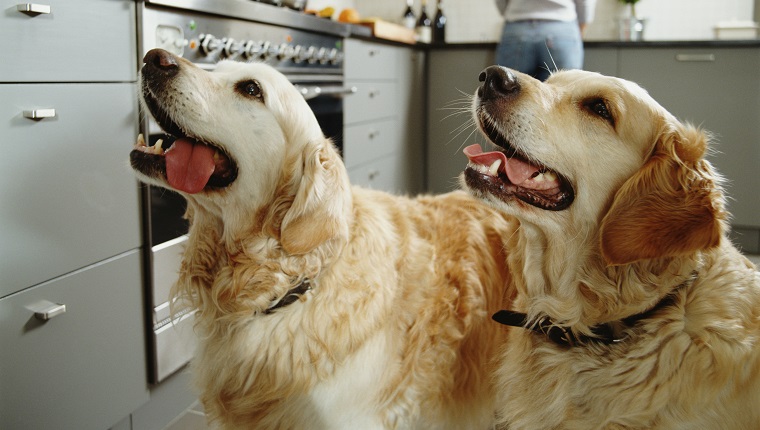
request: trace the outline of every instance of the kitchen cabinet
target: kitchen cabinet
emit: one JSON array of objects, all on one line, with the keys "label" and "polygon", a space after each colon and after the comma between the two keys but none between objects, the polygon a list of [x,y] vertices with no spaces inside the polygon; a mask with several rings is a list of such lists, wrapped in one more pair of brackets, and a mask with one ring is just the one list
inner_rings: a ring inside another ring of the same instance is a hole
[{"label": "kitchen cabinet", "polygon": [[345,42],[345,84],[358,90],[344,100],[344,129],[343,156],[352,184],[398,193],[416,193],[422,190],[424,181],[424,92],[423,85],[424,53],[410,48],[348,38]]},{"label": "kitchen cabinet", "polygon": [[757,191],[760,185],[756,171],[760,163],[760,77],[757,73],[760,68],[760,46],[738,46],[724,45],[644,46],[631,44],[612,48],[608,47],[586,49],[587,68],[633,81],[641,85],[664,107],[681,120],[697,125],[711,133],[713,137],[709,159],[721,174],[726,177],[725,189],[729,197],[728,204],[735,241],[747,252],[760,253],[760,198]]},{"label": "kitchen cabinet", "polygon": [[427,147],[427,186],[429,192],[440,193],[459,189],[458,178],[467,165],[467,159],[462,153],[463,148],[469,144],[485,142],[472,119],[470,110],[472,98],[479,84],[478,78],[481,71],[494,63],[494,47],[483,48],[451,48],[431,49],[428,54],[428,63],[427,126],[428,130]]},{"label": "kitchen cabinet", "polygon": [[[147,400],[142,313],[142,300],[139,250],[134,250],[0,300],[0,416],[1,428],[10,430],[39,429],[103,430],[116,423]],[[50,311],[48,320],[34,313],[44,314],[46,309]]]},{"label": "kitchen cabinet", "polygon": [[0,64],[0,141],[4,149],[0,163],[0,426],[4,429],[107,429],[148,400],[145,330],[140,248],[139,191],[127,160],[138,129],[136,66],[136,4],[130,0],[55,0],[41,4],[6,2],[0,20],[0,37],[6,45],[5,59]]}]

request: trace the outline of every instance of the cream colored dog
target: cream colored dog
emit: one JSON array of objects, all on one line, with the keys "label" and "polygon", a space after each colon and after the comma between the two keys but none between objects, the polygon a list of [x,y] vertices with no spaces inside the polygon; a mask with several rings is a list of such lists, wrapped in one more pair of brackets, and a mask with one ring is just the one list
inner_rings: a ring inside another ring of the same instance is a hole
[{"label": "cream colored dog", "polygon": [[490,320],[490,315],[512,302],[503,243],[517,224],[463,192],[411,199],[350,187],[344,166],[333,144],[325,138],[307,103],[285,77],[266,65],[223,62],[211,74],[162,50],[148,52],[141,74],[142,101],[173,141],[158,147],[138,142],[130,162],[144,182],[179,191],[187,200],[190,231],[179,280],[173,291],[195,308],[199,348],[193,366],[205,411],[212,421],[226,429],[489,429],[495,415],[494,362],[507,330]]},{"label": "cream colored dog", "polygon": [[473,107],[475,119],[485,135],[499,150],[485,153],[476,145],[465,150],[471,162],[463,177],[470,192],[520,220],[519,233],[509,238],[509,266],[518,292],[514,307],[495,314],[494,319],[512,326],[500,369],[501,414],[509,429],[760,429],[760,273],[725,237],[727,215],[719,178],[704,157],[708,140],[701,131],[680,123],[634,83],[581,71],[557,72],[544,83],[496,65],[483,71]]}]

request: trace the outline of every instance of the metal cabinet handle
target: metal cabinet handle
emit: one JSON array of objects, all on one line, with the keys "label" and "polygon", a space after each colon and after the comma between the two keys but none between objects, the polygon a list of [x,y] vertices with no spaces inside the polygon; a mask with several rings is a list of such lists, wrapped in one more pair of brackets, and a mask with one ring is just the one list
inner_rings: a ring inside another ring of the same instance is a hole
[{"label": "metal cabinet handle", "polygon": [[37,120],[48,118],[52,118],[56,116],[56,112],[55,109],[36,109],[32,110],[23,110],[23,116],[30,119]]},{"label": "metal cabinet handle", "polygon": [[715,54],[676,54],[676,60],[680,62],[715,62]]},{"label": "metal cabinet handle", "polygon": [[66,312],[66,305],[57,303],[51,303],[48,307],[34,312],[34,316],[38,319],[43,321],[47,321]]},{"label": "metal cabinet handle", "polygon": [[28,3],[17,4],[17,10],[24,13],[37,15],[38,14],[51,14],[51,6],[49,5],[38,4]]}]

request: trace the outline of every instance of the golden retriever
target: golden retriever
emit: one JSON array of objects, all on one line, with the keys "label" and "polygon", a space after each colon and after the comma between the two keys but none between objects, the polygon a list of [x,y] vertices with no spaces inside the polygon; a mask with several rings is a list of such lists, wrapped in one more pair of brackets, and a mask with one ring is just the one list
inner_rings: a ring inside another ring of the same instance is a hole
[{"label": "golden retriever", "polygon": [[130,160],[142,182],[179,191],[188,201],[189,237],[175,294],[195,307],[199,347],[192,366],[207,416],[224,429],[488,429],[495,418],[494,363],[508,330],[490,321],[491,314],[511,303],[504,242],[518,224],[462,191],[436,197],[407,198],[349,186],[346,169],[332,142],[325,138],[306,101],[284,76],[265,64],[223,62],[211,73],[165,51],[153,49],[145,57],[141,75],[142,102],[173,141],[147,147],[139,138]]},{"label": "golden retriever", "polygon": [[679,122],[641,88],[631,82],[582,71],[555,72],[545,83],[496,65],[483,71],[472,109],[480,130],[497,149],[486,153],[477,144],[464,150],[471,161],[463,175],[464,186],[473,194],[520,220],[518,233],[509,238],[509,267],[517,292],[514,306],[496,314],[493,319],[511,326],[499,373],[501,418],[511,429],[760,429],[760,272],[726,239],[727,216],[720,178],[704,158],[709,138],[701,130]]}]

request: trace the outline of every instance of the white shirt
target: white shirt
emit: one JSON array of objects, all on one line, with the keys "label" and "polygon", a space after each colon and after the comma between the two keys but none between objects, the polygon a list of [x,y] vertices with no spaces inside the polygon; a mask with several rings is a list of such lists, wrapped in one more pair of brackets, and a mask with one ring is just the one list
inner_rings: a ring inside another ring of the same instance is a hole
[{"label": "white shirt", "polygon": [[510,22],[524,20],[535,20],[572,21],[577,20],[579,24],[585,24],[593,22],[596,4],[596,0],[495,0],[506,21]]}]

